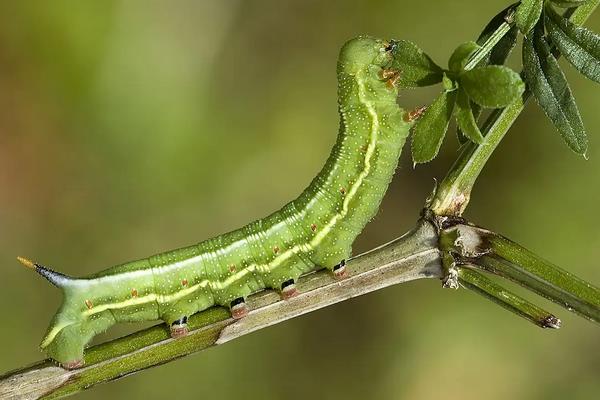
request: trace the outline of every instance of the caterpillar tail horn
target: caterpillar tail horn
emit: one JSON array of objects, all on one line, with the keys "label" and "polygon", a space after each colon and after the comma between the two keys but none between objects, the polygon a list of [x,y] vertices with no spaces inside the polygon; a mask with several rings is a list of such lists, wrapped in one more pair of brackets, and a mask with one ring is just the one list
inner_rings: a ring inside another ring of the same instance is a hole
[{"label": "caterpillar tail horn", "polygon": [[68,282],[72,280],[72,278],[66,275],[59,273],[23,257],[17,257],[17,260],[26,267],[35,270],[39,274],[49,281],[53,285],[58,287],[62,287],[66,286]]}]

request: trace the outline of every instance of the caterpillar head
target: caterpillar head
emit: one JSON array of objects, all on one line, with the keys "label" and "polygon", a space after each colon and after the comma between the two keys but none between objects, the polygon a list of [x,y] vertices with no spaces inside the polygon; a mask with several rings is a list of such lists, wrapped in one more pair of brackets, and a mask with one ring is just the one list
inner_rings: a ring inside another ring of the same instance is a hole
[{"label": "caterpillar head", "polygon": [[390,50],[390,42],[368,36],[360,36],[346,42],[340,52],[338,64],[338,70],[350,75],[354,75],[363,69],[371,65],[375,65],[381,67],[388,65],[392,58]]}]

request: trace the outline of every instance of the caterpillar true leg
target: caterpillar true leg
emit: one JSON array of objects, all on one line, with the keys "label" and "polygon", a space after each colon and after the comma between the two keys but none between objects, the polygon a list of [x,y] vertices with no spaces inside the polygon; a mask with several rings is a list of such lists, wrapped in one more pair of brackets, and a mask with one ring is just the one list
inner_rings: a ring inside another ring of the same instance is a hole
[{"label": "caterpillar true leg", "polygon": [[234,300],[230,303],[230,309],[232,317],[232,318],[236,319],[240,319],[244,317],[248,314],[249,310],[247,304],[245,303],[245,299],[240,297]]},{"label": "caterpillar true leg", "polygon": [[294,279],[290,279],[290,280],[283,282],[281,286],[281,291],[280,293],[283,300],[287,300],[298,295],[298,291],[295,284],[295,280]]},{"label": "caterpillar true leg", "polygon": [[180,319],[175,321],[171,324],[170,329],[171,337],[174,338],[178,338],[187,335],[189,331],[187,323],[187,316],[185,316]]}]

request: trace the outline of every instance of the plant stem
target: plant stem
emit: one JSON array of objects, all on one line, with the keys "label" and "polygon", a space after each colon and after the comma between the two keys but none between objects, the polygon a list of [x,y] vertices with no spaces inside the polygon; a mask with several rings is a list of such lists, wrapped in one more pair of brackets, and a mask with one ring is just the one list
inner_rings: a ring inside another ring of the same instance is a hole
[{"label": "plant stem", "polygon": [[471,192],[476,180],[492,154],[521,112],[530,93],[526,91],[521,99],[503,109],[494,110],[487,120],[482,131],[484,138],[483,142],[479,145],[472,143],[465,144],[457,160],[439,186],[430,207],[436,215],[457,216],[462,215],[470,200]]},{"label": "plant stem", "polygon": [[187,336],[176,339],[169,338],[168,328],[163,324],[87,349],[85,357],[86,367],[70,371],[54,365],[49,359],[31,366],[17,370],[0,377],[0,398],[57,398],[76,393],[100,383],[110,381],[135,372],[176,359],[207,348],[222,344],[249,333],[324,307],[395,284],[423,278],[441,278],[442,272],[437,245],[437,231],[429,222],[420,221],[416,228],[403,237],[351,259],[347,262],[348,277],[338,281],[329,273],[322,271],[302,277],[297,284],[300,295],[283,302],[274,291],[264,291],[249,297],[248,304],[251,309],[249,315],[239,320],[232,320],[225,308],[213,308],[190,317],[188,323],[191,331]]},{"label": "plant stem", "polygon": [[[449,216],[460,216],[464,211],[470,199],[472,189],[480,173],[492,154],[523,109],[531,94],[527,89],[520,100],[501,110],[494,110],[489,117],[483,127],[484,139],[483,143],[479,145],[472,143],[465,144],[459,157],[437,189],[430,207],[435,214]],[[570,21],[577,25],[582,25],[598,6],[600,0],[590,0],[570,14]],[[491,49],[486,42],[479,51],[489,53]],[[494,39],[500,34],[494,33],[487,41]]]},{"label": "plant stem", "polygon": [[[441,232],[440,242],[444,252],[452,254],[455,262],[454,266],[459,268],[462,266],[475,267],[511,280],[524,287],[592,321],[600,323],[600,289],[589,283],[545,260],[514,242],[496,233],[475,226],[460,224]],[[502,293],[496,293],[492,290],[487,292],[495,301],[500,302],[504,301]],[[477,286],[478,282],[471,280],[471,286]],[[481,291],[486,287],[480,287]]]},{"label": "plant stem", "polygon": [[539,294],[584,317],[596,322],[600,323],[600,290],[587,282],[541,258],[528,250],[504,237],[496,234],[491,234],[488,238],[490,248],[495,256],[502,262],[500,266],[495,258],[488,260],[486,256],[482,257],[482,267],[491,266],[502,272],[500,274],[521,284],[535,291]]},{"label": "plant stem", "polygon": [[482,274],[471,269],[475,266],[466,265],[458,269],[458,279],[460,284],[469,289],[483,296],[510,311],[528,320],[538,326],[544,328],[551,328],[556,329],[560,328],[561,321],[557,317],[517,295],[495,283]]},{"label": "plant stem", "polygon": [[[474,263],[482,269],[511,280],[524,287],[552,301],[577,314],[600,324],[600,291],[584,281],[582,286],[578,282],[572,285],[567,280],[573,276],[549,263],[545,263],[539,259],[531,259],[529,263],[523,266],[502,258],[493,256],[485,256]],[[559,279],[555,281],[547,280],[541,275],[530,273],[529,268],[542,266]],[[596,294],[589,302],[581,298],[582,290]],[[574,290],[568,286],[577,286]],[[579,281],[579,277],[574,278]]]}]

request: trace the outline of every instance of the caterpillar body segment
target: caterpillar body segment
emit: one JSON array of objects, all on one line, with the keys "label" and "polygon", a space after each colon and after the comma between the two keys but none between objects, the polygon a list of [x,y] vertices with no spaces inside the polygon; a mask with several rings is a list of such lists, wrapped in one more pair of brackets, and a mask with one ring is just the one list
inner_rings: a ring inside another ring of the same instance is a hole
[{"label": "caterpillar body segment", "polygon": [[352,243],[377,211],[397,166],[400,153],[412,123],[406,112],[396,104],[398,91],[394,84],[399,72],[392,73],[388,68],[392,60],[389,42],[368,37],[358,37],[347,42],[341,50],[337,67],[340,128],[337,140],[323,168],[299,197],[276,212],[236,230],[191,246],[120,265],[84,278],[71,278],[30,262],[30,266],[64,291],[64,301],[50,325],[41,345],[54,360],[69,368],[83,365],[84,346],[96,335],[116,323],[149,320],[162,320],[169,326],[174,337],[187,334],[187,316],[215,305],[229,306],[234,317],[241,317],[248,312],[244,299],[252,293],[268,288],[280,291],[284,299],[297,294],[295,283],[301,275],[324,267],[341,276],[344,272],[344,260],[350,257]]}]

